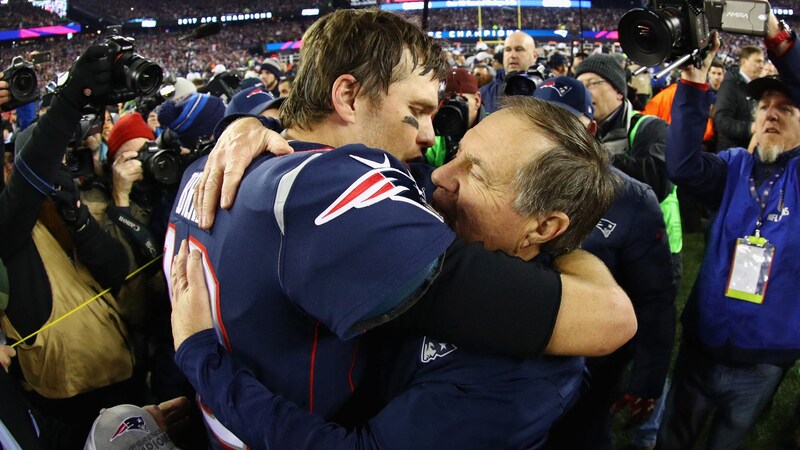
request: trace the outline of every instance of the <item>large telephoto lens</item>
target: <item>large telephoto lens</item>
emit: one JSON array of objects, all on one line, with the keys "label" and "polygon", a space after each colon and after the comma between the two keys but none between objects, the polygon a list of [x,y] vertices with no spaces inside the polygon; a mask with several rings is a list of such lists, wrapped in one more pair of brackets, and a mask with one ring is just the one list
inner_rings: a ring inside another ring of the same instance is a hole
[{"label": "large telephoto lens", "polygon": [[643,66],[655,66],[663,62],[671,55],[673,47],[680,41],[682,27],[679,9],[667,8],[659,11],[637,8],[626,12],[620,20],[618,28],[619,32],[619,40],[623,50],[633,61]]}]

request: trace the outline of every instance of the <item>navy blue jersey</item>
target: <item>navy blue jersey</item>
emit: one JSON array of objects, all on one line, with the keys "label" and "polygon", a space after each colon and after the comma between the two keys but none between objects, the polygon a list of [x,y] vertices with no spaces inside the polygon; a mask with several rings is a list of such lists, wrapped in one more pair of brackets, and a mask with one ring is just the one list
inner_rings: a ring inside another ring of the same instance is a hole
[{"label": "navy blue jersey", "polygon": [[[220,344],[237,356],[259,381],[306,410],[326,418],[341,407],[359,381],[363,368],[357,337],[366,330],[392,319],[411,306],[438,268],[440,258],[455,236],[424,200],[423,195],[402,163],[384,152],[354,144],[336,149],[319,145],[294,142],[295,153],[281,157],[265,156],[255,161],[245,174],[235,204],[229,211],[219,211],[212,231],[199,230],[191,196],[207,160],[201,159],[186,170],[171,216],[164,254],[173,256],[180,240],[189,239],[191,248],[201,249],[211,296],[214,324]],[[239,445],[229,436],[207,415],[207,422],[226,445]],[[169,274],[171,258],[165,256],[165,271]]]}]

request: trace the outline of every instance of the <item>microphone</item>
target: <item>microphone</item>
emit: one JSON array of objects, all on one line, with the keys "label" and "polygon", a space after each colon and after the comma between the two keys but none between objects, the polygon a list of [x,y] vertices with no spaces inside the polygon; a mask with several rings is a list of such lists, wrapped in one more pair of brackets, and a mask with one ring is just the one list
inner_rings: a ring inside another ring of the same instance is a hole
[{"label": "microphone", "polygon": [[217,34],[221,31],[222,24],[218,22],[214,22],[201,25],[195,29],[189,34],[178,38],[179,41],[189,40],[190,39],[195,40],[200,39]]}]

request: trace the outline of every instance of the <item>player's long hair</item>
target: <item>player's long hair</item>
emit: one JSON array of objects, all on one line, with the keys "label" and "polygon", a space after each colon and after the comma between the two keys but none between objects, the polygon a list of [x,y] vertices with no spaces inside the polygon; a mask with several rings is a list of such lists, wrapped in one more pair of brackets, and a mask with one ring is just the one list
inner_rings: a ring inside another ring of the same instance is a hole
[{"label": "player's long hair", "polygon": [[[338,10],[323,17],[313,24],[304,34],[300,65],[289,97],[281,106],[280,114],[283,125],[288,128],[308,129],[334,111],[331,94],[333,84],[338,77],[345,74],[351,74],[359,82],[359,95],[365,95],[372,101],[374,106],[379,107],[391,84],[400,80],[418,67],[423,67],[423,74],[429,74],[440,81],[446,78],[447,66],[441,46],[418,27],[397,15],[376,9],[360,10]],[[411,67],[405,62],[409,59],[406,55],[410,56]]]}]

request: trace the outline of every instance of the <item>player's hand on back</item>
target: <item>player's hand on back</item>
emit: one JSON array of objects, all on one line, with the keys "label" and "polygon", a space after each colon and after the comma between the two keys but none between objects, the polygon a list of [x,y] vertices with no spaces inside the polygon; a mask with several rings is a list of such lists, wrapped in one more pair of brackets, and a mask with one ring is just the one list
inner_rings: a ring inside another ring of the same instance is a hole
[{"label": "player's hand on back", "polygon": [[186,339],[196,333],[213,327],[210,300],[203,270],[201,255],[198,250],[188,251],[187,241],[183,240],[180,249],[174,257],[170,273],[172,288],[172,313],[171,317],[174,345],[176,351]]},{"label": "player's hand on back", "polygon": [[228,126],[217,141],[214,148],[210,154],[200,181],[195,188],[194,203],[196,210],[200,212],[200,228],[209,229],[213,224],[218,203],[224,209],[229,209],[233,203],[244,172],[254,158],[263,152],[270,152],[277,155],[284,155],[294,151],[280,134],[264,127],[257,118],[247,117],[237,120]]}]

